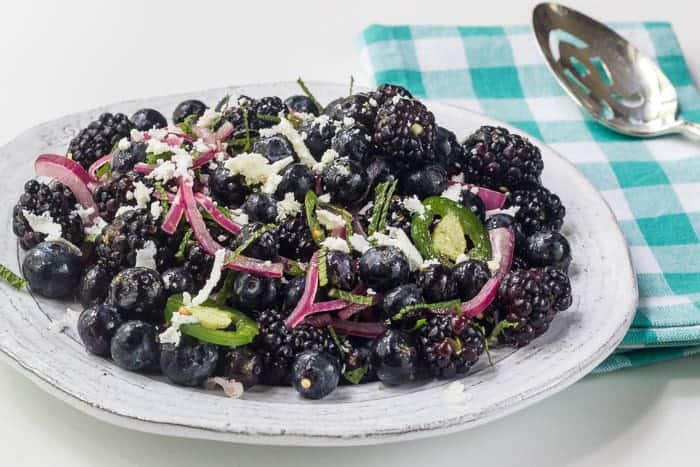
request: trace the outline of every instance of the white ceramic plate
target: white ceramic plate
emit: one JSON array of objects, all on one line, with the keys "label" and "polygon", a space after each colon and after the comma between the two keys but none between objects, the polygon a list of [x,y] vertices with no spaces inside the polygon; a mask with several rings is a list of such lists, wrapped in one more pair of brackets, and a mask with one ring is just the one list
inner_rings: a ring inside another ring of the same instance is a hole
[{"label": "white ceramic plate", "polygon": [[[222,393],[177,387],[160,379],[123,371],[108,361],[86,354],[72,327],[61,333],[56,329],[66,313],[66,303],[47,300],[0,286],[0,349],[10,362],[43,388],[82,411],[121,426],[161,434],[259,444],[296,445],[336,445],[371,444],[425,437],[471,428],[519,410],[561,390],[584,376],[614,350],[627,330],[636,306],[637,290],[626,245],[606,202],[573,166],[544,145],[540,145],[545,162],[544,183],[560,195],[568,210],[564,230],[573,248],[572,278],[574,297],[572,308],[556,316],[549,332],[524,349],[498,352],[496,368],[487,367],[485,359],[463,380],[464,392],[453,397],[445,389],[449,382],[429,381],[390,389],[378,383],[341,387],[321,402],[301,400],[291,388],[255,388],[238,400],[227,399]],[[0,261],[19,270],[17,242],[11,231],[11,211],[25,181],[32,176],[32,160],[40,152],[63,153],[72,135],[103,111],[131,113],[141,107],[154,107],[169,115],[180,100],[195,97],[213,105],[224,93],[286,96],[300,92],[294,82],[248,86],[126,102],[65,117],[35,127],[0,149],[0,172],[3,178],[2,202],[0,206]],[[430,105],[440,124],[454,130],[461,138],[483,123],[499,123],[465,110],[435,103]],[[323,103],[348,92],[345,85],[312,83],[311,88]]]}]

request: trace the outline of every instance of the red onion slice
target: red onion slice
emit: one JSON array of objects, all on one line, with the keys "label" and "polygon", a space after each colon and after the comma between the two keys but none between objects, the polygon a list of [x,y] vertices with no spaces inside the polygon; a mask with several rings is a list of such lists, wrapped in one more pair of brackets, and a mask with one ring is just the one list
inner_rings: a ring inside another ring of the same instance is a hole
[{"label": "red onion slice", "polygon": [[501,209],[506,201],[506,194],[497,191],[471,184],[467,184],[451,180],[447,183],[450,185],[460,185],[465,189],[477,188],[478,190],[477,195],[484,203],[486,210]]},{"label": "red onion slice", "polygon": [[296,306],[286,320],[285,323],[289,328],[294,328],[303,321],[306,316],[312,312],[312,306],[318,289],[319,267],[319,251],[316,251],[312,256],[309,262],[306,275],[304,292]]},{"label": "red onion slice", "polygon": [[172,147],[180,147],[183,143],[186,140],[181,136],[177,135],[173,133],[169,133],[169,134],[165,136],[164,141],[167,144]]},{"label": "red onion slice", "polygon": [[102,166],[107,163],[111,163],[112,153],[107,155],[103,156],[93,163],[88,169],[88,174],[92,182],[100,182],[99,178],[96,174],[98,170]]},{"label": "red onion slice", "polygon": [[468,301],[461,304],[461,309],[464,315],[468,317],[474,317],[485,311],[495,298],[497,294],[500,283],[500,278],[492,277],[485,284],[477,295]]},{"label": "red onion slice", "polygon": [[350,305],[342,309],[338,312],[338,316],[340,319],[347,320],[359,312],[371,307],[373,305],[357,304],[350,304]]},{"label": "red onion slice", "polygon": [[182,176],[179,180],[179,192],[182,197],[184,204],[186,217],[193,231],[195,237],[207,254],[214,256],[217,251],[223,247],[212,238],[200,213],[197,206],[197,202],[194,195],[191,181],[186,181]]},{"label": "red onion slice", "polygon": [[133,170],[138,173],[146,175],[150,174],[154,169],[154,167],[144,163],[136,163]]},{"label": "red onion slice", "polygon": [[312,313],[318,313],[330,311],[341,310],[348,307],[351,303],[344,300],[336,299],[338,300],[333,300],[321,302],[314,303],[312,306]]},{"label": "red onion slice", "polygon": [[89,174],[76,162],[63,156],[51,154],[42,154],[37,157],[34,166],[36,175],[49,177],[54,179],[65,185],[72,191],[80,205],[87,209],[93,207],[93,213],[89,216],[91,218],[97,215],[98,209],[93,199],[89,186],[91,180]]},{"label": "red onion slice", "polygon": [[199,168],[210,162],[215,158],[217,151],[215,150],[211,150],[206,153],[202,155],[199,156],[193,163],[192,167],[195,169]]},{"label": "red onion slice", "polygon": [[234,129],[233,125],[229,120],[225,120],[217,130],[214,134],[216,141],[222,141],[226,139],[233,133]]},{"label": "red onion slice", "polygon": [[185,208],[180,191],[179,190],[175,197],[171,201],[171,205],[169,210],[164,219],[161,229],[171,235],[175,233],[185,210]]},{"label": "red onion slice", "polygon": [[241,255],[239,255],[233,260],[225,264],[224,268],[271,278],[282,278],[284,271],[284,264],[282,263],[266,261]]},{"label": "red onion slice", "polygon": [[314,327],[320,328],[324,328],[332,324],[332,318],[330,313],[319,313],[317,314],[307,316],[304,322]]},{"label": "red onion slice", "polygon": [[195,194],[196,202],[224,229],[234,234],[238,234],[242,227],[223,214],[215,205],[211,199],[199,193]]},{"label": "red onion slice", "polygon": [[362,322],[350,321],[339,319],[332,319],[331,324],[338,334],[343,334],[369,338],[375,338],[381,336],[386,330],[386,328],[382,322]]}]

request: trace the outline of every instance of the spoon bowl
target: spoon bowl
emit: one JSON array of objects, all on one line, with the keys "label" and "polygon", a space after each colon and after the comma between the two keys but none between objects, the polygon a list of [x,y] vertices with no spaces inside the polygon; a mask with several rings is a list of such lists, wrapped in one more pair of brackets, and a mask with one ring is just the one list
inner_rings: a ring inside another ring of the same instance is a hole
[{"label": "spoon bowl", "polygon": [[682,133],[700,138],[700,125],[684,121],[678,117],[678,100],[676,91],[670,81],[655,62],[610,28],[575,10],[553,3],[541,3],[534,8],[532,21],[536,39],[548,65],[561,85],[574,100],[591,114],[596,121],[613,130],[627,135],[639,137],[652,137],[673,133]]}]

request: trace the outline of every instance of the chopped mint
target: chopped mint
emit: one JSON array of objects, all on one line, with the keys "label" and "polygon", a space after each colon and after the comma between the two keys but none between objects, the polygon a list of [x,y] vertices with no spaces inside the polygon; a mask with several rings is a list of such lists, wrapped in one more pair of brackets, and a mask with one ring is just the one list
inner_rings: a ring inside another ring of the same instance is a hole
[{"label": "chopped mint", "polygon": [[111,165],[108,161],[102,165],[96,170],[95,174],[98,179],[105,178],[109,178],[111,175]]},{"label": "chopped mint", "polygon": [[353,370],[346,371],[343,373],[343,377],[352,384],[359,384],[364,376],[368,373],[368,365],[364,365]]},{"label": "chopped mint", "polygon": [[327,254],[328,250],[326,247],[322,247],[319,251],[319,286],[324,287],[328,285],[327,262]]},{"label": "chopped mint", "polygon": [[238,246],[228,257],[225,264],[229,264],[237,258],[253,243],[262,235],[266,232],[270,230],[276,226],[273,224],[267,224],[257,230],[247,239]]},{"label": "chopped mint", "polygon": [[319,112],[323,112],[323,107],[319,102],[314,96],[304,82],[300,76],[297,80],[297,82],[306,96],[311,100],[318,110]]},{"label": "chopped mint", "polygon": [[374,303],[375,297],[371,295],[359,295],[334,288],[328,291],[328,295],[332,298],[344,300],[351,303],[366,305],[371,305]]},{"label": "chopped mint", "polygon": [[5,266],[0,263],[0,277],[9,284],[16,289],[21,290],[27,286],[27,282],[21,277]]},{"label": "chopped mint", "polygon": [[454,311],[458,314],[462,312],[460,308],[461,303],[459,299],[455,299],[447,301],[431,303],[427,304],[423,303],[415,304],[404,307],[397,313],[390,318],[395,321],[402,319],[406,314],[414,310],[423,309],[431,310],[450,309]]},{"label": "chopped mint", "polygon": [[188,228],[184,235],[182,240],[175,255],[175,258],[180,260],[184,258],[186,251],[188,245],[190,241],[194,231],[190,228]]}]

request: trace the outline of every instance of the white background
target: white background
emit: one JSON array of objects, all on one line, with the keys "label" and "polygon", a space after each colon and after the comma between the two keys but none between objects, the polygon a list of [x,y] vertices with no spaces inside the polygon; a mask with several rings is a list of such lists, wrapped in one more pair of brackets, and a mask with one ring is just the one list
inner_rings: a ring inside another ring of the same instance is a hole
[{"label": "white background", "polygon": [[[534,1],[440,1],[436,0],[368,1],[216,1],[43,1],[5,1],[0,16],[0,144],[41,121],[115,101],[260,81],[291,80],[302,74],[306,79],[346,82],[352,73],[360,84],[369,81],[355,50],[354,37],[369,23],[519,24],[528,22]],[[664,466],[698,465],[697,440],[700,433],[700,358],[686,360],[586,379],[562,393],[520,413],[476,430],[439,438],[384,446],[336,449],[268,448],[166,438],[129,431],[96,421],[51,398],[4,364],[0,364],[0,466],[176,466],[302,465],[306,467],[359,465],[522,466],[607,465]],[[700,34],[697,9],[690,0],[657,2],[580,0],[567,3],[598,18],[614,21],[635,20],[672,20],[695,78],[700,77]]]}]

